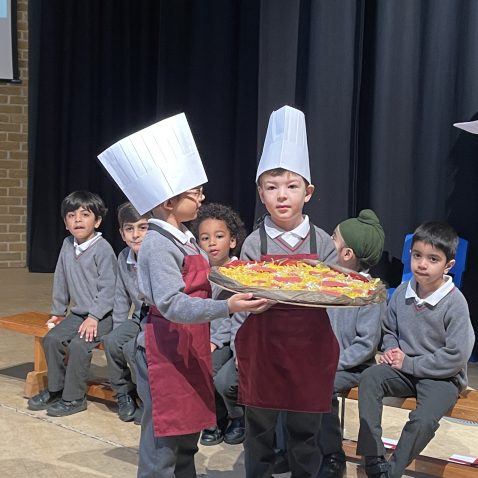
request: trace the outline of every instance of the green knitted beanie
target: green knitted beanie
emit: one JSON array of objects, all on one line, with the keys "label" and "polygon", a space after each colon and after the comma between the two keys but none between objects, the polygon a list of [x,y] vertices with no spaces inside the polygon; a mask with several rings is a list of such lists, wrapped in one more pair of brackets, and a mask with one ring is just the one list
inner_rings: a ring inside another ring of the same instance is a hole
[{"label": "green knitted beanie", "polygon": [[352,249],[361,262],[369,267],[376,265],[379,261],[382,255],[384,246],[384,231],[376,214],[371,209],[365,209],[360,212],[358,217],[348,219],[339,224],[339,229],[342,237],[346,245]]}]

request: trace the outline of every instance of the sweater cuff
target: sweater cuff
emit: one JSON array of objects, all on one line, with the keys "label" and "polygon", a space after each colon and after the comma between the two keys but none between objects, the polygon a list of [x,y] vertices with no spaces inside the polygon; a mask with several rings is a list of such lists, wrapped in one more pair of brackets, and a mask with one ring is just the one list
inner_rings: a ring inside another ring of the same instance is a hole
[{"label": "sweater cuff", "polygon": [[410,375],[413,375],[414,363],[412,358],[406,355],[405,355],[402,366],[401,371]]}]

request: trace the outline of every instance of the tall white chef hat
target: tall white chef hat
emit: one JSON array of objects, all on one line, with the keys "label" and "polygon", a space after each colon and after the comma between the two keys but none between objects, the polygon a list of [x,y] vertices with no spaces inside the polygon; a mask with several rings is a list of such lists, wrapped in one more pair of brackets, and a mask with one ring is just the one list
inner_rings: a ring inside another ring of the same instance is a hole
[{"label": "tall white chef hat", "polygon": [[464,130],[474,134],[478,134],[478,120],[474,121],[457,123],[454,123],[453,126]]},{"label": "tall white chef hat", "polygon": [[185,115],[182,113],[163,120],[133,134],[117,142],[101,153],[98,158],[114,180],[140,214],[144,214],[170,198],[207,182],[207,178],[196,146]]},{"label": "tall white chef hat", "polygon": [[305,119],[304,114],[300,111],[289,106],[284,106],[278,110],[273,112],[270,117],[262,154],[258,167],[256,177],[256,182],[262,173],[277,168],[282,168],[298,174],[305,178],[309,183],[311,183]]}]

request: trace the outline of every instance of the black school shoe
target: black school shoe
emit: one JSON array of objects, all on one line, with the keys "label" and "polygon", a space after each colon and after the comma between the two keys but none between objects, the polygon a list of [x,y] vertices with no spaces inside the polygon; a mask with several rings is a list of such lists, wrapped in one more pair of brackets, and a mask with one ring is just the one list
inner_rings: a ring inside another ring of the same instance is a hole
[{"label": "black school shoe", "polygon": [[286,473],[290,471],[287,455],[287,451],[279,449],[274,450],[275,453],[272,472],[273,475],[278,474],[282,474]]},{"label": "black school shoe", "polygon": [[200,444],[204,446],[211,446],[216,445],[224,441],[224,435],[221,429],[217,426],[213,428],[203,429],[200,440]]},{"label": "black school shoe", "polygon": [[70,401],[66,401],[62,399],[50,406],[47,410],[47,416],[60,417],[71,415],[83,411],[87,409],[87,401],[85,396],[82,399]]},{"label": "black school shoe", "polygon": [[384,456],[365,456],[365,470],[368,478],[390,478],[390,465],[387,461]]},{"label": "black school shoe", "polygon": [[323,456],[322,463],[319,472],[318,478],[343,478],[346,470],[346,459],[344,454],[339,452],[340,453],[334,453]]},{"label": "black school shoe", "polygon": [[62,391],[53,392],[49,392],[48,389],[44,389],[39,393],[28,400],[27,405],[30,410],[38,411],[42,410],[46,410],[48,408],[52,405],[60,400],[62,395]]},{"label": "black school shoe", "polygon": [[136,403],[133,397],[127,393],[118,393],[116,399],[117,397],[118,409],[118,415],[121,420],[125,422],[129,422],[134,420],[137,407]]},{"label": "black school shoe", "polygon": [[240,417],[234,418],[231,421],[224,434],[224,439],[225,443],[232,445],[240,444],[244,442],[245,436],[245,421],[244,416]]}]

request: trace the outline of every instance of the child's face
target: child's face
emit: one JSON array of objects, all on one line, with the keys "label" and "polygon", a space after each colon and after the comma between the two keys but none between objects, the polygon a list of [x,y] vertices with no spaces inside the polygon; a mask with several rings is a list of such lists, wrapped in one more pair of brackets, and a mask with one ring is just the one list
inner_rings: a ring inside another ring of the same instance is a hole
[{"label": "child's face", "polygon": [[348,265],[345,257],[344,257],[347,247],[343,238],[340,232],[340,228],[341,227],[337,226],[334,231],[331,237],[334,243],[337,253],[337,265],[344,267],[348,267]]},{"label": "child's face", "polygon": [[265,206],[275,224],[285,230],[291,230],[298,226],[303,220],[302,211],[304,204],[309,201],[314,190],[314,186],[310,185],[306,186],[304,180],[300,175],[287,171],[279,176],[275,176],[265,173],[262,175],[258,190],[262,202]]},{"label": "child's face", "polygon": [[205,198],[202,187],[197,187],[184,192],[174,199],[175,201],[173,209],[173,213],[176,219],[180,223],[190,221],[196,218],[198,210]]},{"label": "child's face", "polygon": [[198,240],[200,246],[208,255],[211,266],[221,266],[228,262],[230,258],[230,252],[236,245],[236,239],[232,237],[229,229],[224,221],[210,218],[201,221],[198,230]]},{"label": "child's face", "polygon": [[146,219],[142,218],[134,223],[125,222],[119,230],[122,238],[125,242],[133,251],[137,255],[139,251],[142,242],[148,230],[148,223]]},{"label": "child's face", "polygon": [[101,217],[96,218],[93,212],[83,207],[80,207],[74,211],[68,212],[65,217],[64,221],[67,229],[74,237],[79,245],[94,237],[95,229],[98,228],[101,223],[102,219]]},{"label": "child's face", "polygon": [[451,260],[447,262],[444,252],[430,244],[420,241],[416,241],[413,245],[411,253],[411,270],[416,281],[422,289],[428,292],[432,292],[440,287],[443,282],[443,275],[446,274],[453,265],[455,261]]}]

